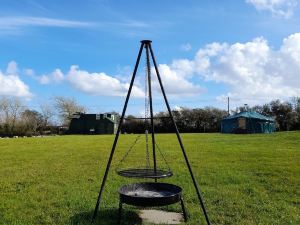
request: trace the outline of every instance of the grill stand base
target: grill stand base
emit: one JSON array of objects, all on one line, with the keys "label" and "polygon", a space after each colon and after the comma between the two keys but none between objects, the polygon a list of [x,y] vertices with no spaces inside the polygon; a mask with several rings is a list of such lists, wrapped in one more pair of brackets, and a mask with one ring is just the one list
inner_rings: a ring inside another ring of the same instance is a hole
[{"label": "grill stand base", "polygon": [[[185,222],[187,222],[188,218],[186,210],[183,199],[184,198],[180,197],[180,202],[182,210],[184,221]],[[123,204],[124,204],[121,199],[120,197],[119,203],[118,218],[118,225],[121,225],[122,214]]]}]

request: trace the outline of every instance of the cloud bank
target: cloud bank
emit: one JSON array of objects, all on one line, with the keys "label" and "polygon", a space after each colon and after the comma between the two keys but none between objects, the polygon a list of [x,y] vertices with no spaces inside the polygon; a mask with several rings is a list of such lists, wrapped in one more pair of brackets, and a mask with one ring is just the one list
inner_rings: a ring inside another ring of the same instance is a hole
[{"label": "cloud bank", "polygon": [[[26,70],[26,74],[30,76],[41,84],[45,85],[48,84],[65,82],[69,84],[74,88],[82,92],[90,95],[109,96],[124,96],[126,95],[130,84],[119,76],[111,76],[101,72],[90,72],[86,70],[79,69],[79,65],[72,65],[67,73],[63,74],[60,69],[55,69],[52,73],[39,76],[36,76],[33,70],[29,69]],[[168,95],[179,96],[186,96],[197,95],[203,92],[204,89],[188,80],[188,76],[186,76],[186,71],[182,71],[183,68],[186,68],[183,61],[178,64],[176,60],[174,64],[170,66],[163,64],[159,65],[159,69],[163,82],[163,83]],[[132,90],[131,96],[136,97],[145,97],[144,87],[139,84],[139,78],[138,74]],[[153,89],[160,92],[160,87],[153,73]],[[178,65],[181,66],[179,70],[177,69]],[[153,67],[151,71],[155,71]]]},{"label": "cloud bank", "polygon": [[[123,96],[126,94],[129,87],[129,83],[122,82],[116,78],[115,78],[104,73],[90,73],[84,70],[80,70],[77,65],[72,65],[70,69],[66,75],[66,80],[75,88],[85,93],[92,95],[115,96]],[[138,86],[134,86],[132,90],[132,96],[136,97],[140,97],[144,96],[144,92]]]},{"label": "cloud bank", "polygon": [[253,5],[257,10],[262,11],[267,11],[271,12],[274,16],[276,16],[284,18],[290,18],[294,13],[295,8],[297,5],[299,1],[297,0],[246,0],[246,2]]},{"label": "cloud bank", "polygon": [[183,77],[199,75],[205,81],[213,81],[217,83],[223,83],[229,87],[230,91],[223,96],[232,96],[241,98],[258,99],[271,99],[278,98],[283,99],[295,96],[300,96],[300,33],[295,33],[284,39],[281,46],[278,50],[274,50],[263,37],[254,38],[251,42],[230,44],[226,43],[212,43],[207,45],[203,48],[199,49],[193,60],[178,60],[174,61],[171,67],[179,73]]},{"label": "cloud bank", "polygon": [[[220,43],[216,42],[205,45],[203,48],[199,49],[193,59],[177,59],[169,64],[160,64],[159,69],[166,92],[170,95],[179,97],[186,96],[196,96],[206,91],[213,95],[216,90],[206,89],[202,87],[209,81],[218,84],[225,85],[229,91],[217,97],[218,100],[228,96],[253,104],[262,103],[274,99],[285,99],[296,96],[300,96],[300,33],[295,33],[285,38],[284,38],[279,48],[275,49],[269,45],[268,41],[262,37],[258,37],[248,42],[242,43]],[[27,69],[26,74],[37,80],[42,84],[61,83],[67,83],[77,90],[90,95],[115,96],[125,96],[129,87],[128,81],[120,76],[112,76],[102,72],[91,72],[81,69],[76,65],[72,65],[69,70],[65,74],[59,69],[55,69],[52,73],[36,76],[33,70]],[[25,83],[21,81],[18,75],[18,68],[16,62],[10,62],[5,73],[0,72],[1,95],[9,95],[27,97],[31,96],[29,88]],[[144,88],[137,79],[133,88],[132,96],[139,97],[144,97]],[[153,79],[153,87],[156,91],[160,91],[157,80]]]}]

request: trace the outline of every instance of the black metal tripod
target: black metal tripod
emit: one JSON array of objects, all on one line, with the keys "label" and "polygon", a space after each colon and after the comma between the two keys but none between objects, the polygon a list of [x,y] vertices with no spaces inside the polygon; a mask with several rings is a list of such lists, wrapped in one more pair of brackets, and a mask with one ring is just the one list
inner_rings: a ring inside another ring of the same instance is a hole
[{"label": "black metal tripod", "polygon": [[[168,101],[166,95],[158,69],[154,55],[151,45],[152,41],[148,40],[142,40],[140,48],[134,70],[125,102],[121,116],[116,134],[105,172],[102,182],[98,197],[93,216],[93,221],[95,221],[101,201],[102,196],[110,167],[114,154],[116,146],[124,119],[128,103],[137,71],[143,49],[144,48],[146,49],[147,59],[147,69],[150,70],[149,57],[149,49],[150,53],[155,69],[156,73],[159,83],[169,115],[171,119],[175,129],[177,138],[179,143],[186,163],[194,186],[196,190],[197,196],[199,200],[201,208],[205,217],[207,225],[211,225],[204,205],[199,187],[195,178],[185,150],[174,118]],[[152,103],[151,86],[150,73],[148,78],[150,83],[149,89],[150,89],[149,95],[150,101],[151,123],[152,132],[153,130],[153,116]],[[153,149],[154,161],[155,159],[155,149]],[[156,165],[154,165],[154,169],[156,170]],[[154,131],[151,135],[154,136]],[[154,138],[151,139],[154,141]],[[155,146],[155,144],[152,145]]]}]

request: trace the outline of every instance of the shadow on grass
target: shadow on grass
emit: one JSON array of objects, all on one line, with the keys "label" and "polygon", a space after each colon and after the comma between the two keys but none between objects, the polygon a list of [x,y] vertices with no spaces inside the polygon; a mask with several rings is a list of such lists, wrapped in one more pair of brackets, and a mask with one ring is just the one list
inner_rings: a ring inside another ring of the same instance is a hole
[{"label": "shadow on grass", "polygon": [[[92,223],[92,219],[93,211],[88,212],[84,212],[76,214],[70,218],[70,225],[117,225],[118,223],[118,209],[103,209],[105,210],[100,210],[96,219],[94,223]],[[137,225],[142,224],[142,220],[141,219],[136,212],[127,210],[123,210],[122,215],[122,221],[121,225]]]}]

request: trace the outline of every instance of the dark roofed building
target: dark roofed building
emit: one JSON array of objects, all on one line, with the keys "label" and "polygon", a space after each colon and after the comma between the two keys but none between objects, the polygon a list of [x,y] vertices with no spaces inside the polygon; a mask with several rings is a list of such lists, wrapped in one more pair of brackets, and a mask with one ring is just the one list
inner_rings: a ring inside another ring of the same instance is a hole
[{"label": "dark roofed building", "polygon": [[72,134],[113,134],[115,133],[117,128],[118,116],[114,114],[95,114],[75,113],[71,118],[71,120],[69,128],[69,133]]},{"label": "dark roofed building", "polygon": [[231,115],[223,119],[221,123],[221,132],[224,133],[271,133],[275,131],[275,121],[272,117],[268,117],[253,111],[244,111],[246,112],[241,112],[234,115]]}]

